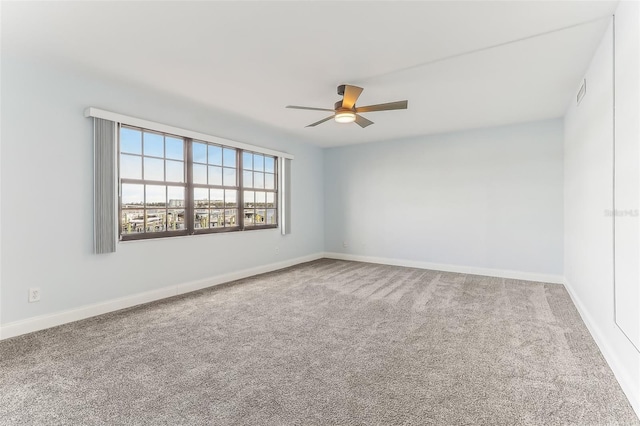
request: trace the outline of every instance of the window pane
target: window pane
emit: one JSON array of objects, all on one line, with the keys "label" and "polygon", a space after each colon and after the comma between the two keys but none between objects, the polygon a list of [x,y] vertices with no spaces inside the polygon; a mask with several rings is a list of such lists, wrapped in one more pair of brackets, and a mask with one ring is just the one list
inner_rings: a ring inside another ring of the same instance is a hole
[{"label": "window pane", "polygon": [[243,152],[243,169],[251,170],[253,167],[253,153]]},{"label": "window pane", "polygon": [[269,193],[266,193],[266,206],[269,207],[275,207],[275,194],[271,192],[267,192]]},{"label": "window pane", "polygon": [[264,225],[265,223],[265,210],[263,209],[256,209],[255,220],[255,225]]},{"label": "window pane", "polygon": [[245,225],[250,226],[254,224],[255,218],[255,210],[253,209],[246,209],[245,207],[244,213],[245,221]]},{"label": "window pane", "polygon": [[222,168],[220,167],[214,166],[210,166],[208,167],[209,173],[209,177],[208,184],[211,185],[222,185]]},{"label": "window pane", "polygon": [[142,131],[122,127],[120,131],[120,151],[123,152],[137,154],[142,154]]},{"label": "window pane", "polygon": [[257,188],[264,188],[264,173],[256,172],[254,172],[254,187]]},{"label": "window pane", "polygon": [[183,162],[179,161],[166,160],[166,180],[172,182],[180,182],[180,183],[184,182],[184,175]]},{"label": "window pane", "polygon": [[166,206],[166,186],[150,185],[145,186],[146,206],[149,207],[162,207]]},{"label": "window pane", "polygon": [[224,153],[223,151],[224,159],[224,166],[229,167],[236,167],[236,149],[224,148]]},{"label": "window pane", "polygon": [[209,203],[208,193],[208,189],[204,188],[194,188],[194,202],[195,208],[203,208],[208,207]]},{"label": "window pane", "polygon": [[225,226],[236,226],[237,218],[237,210],[235,209],[229,209],[225,210],[225,216],[224,221],[225,219]]},{"label": "window pane", "polygon": [[165,230],[165,226],[166,214],[165,210],[155,209],[147,210],[146,219],[146,228],[145,228],[147,232],[160,232]]},{"label": "window pane", "polygon": [[176,187],[170,186],[166,189],[168,194],[167,196],[169,201],[168,205],[170,208],[174,208],[178,207],[183,208],[185,207],[185,194],[184,196],[185,190],[181,187]]},{"label": "window pane", "polygon": [[144,209],[137,209],[135,210],[122,210],[121,218],[122,234],[129,234],[138,232],[142,232],[144,229]]},{"label": "window pane", "polygon": [[258,154],[254,154],[254,170],[259,171],[264,171],[264,158],[263,156]]},{"label": "window pane", "polygon": [[246,171],[243,171],[243,186],[249,188],[253,187],[253,172],[244,170]]},{"label": "window pane", "polygon": [[196,209],[194,215],[194,225],[195,229],[203,228],[207,228],[209,223],[209,210],[207,209]]},{"label": "window pane", "polygon": [[215,210],[211,210],[210,216],[209,225],[211,228],[222,227],[224,223],[224,211],[219,209],[213,209]]},{"label": "window pane", "polygon": [[266,214],[266,224],[273,225],[277,223],[276,209],[267,209]]},{"label": "window pane", "polygon": [[123,178],[138,179],[142,179],[142,157],[140,156],[122,154],[120,160],[120,177]]},{"label": "window pane", "polygon": [[235,186],[237,185],[236,176],[236,169],[234,168],[226,168],[226,166],[223,170],[224,176],[224,186]]},{"label": "window pane", "polygon": [[253,207],[255,202],[254,201],[254,192],[252,191],[244,191],[244,206],[247,207]]},{"label": "window pane", "polygon": [[212,189],[211,188],[210,193],[211,204],[213,207],[220,208],[224,207],[224,190],[220,189]]},{"label": "window pane", "polygon": [[149,156],[164,157],[164,147],[163,136],[159,134],[145,132],[143,136],[144,142],[144,155]]},{"label": "window pane", "polygon": [[149,158],[144,157],[144,179],[149,180],[164,181],[164,161],[159,159]]},{"label": "window pane", "polygon": [[265,179],[265,188],[268,189],[275,189],[275,185],[274,174],[269,173],[265,173],[264,175]]},{"label": "window pane", "polygon": [[264,207],[266,202],[266,193],[264,192],[255,192],[255,199],[256,207]]},{"label": "window pane", "polygon": [[275,161],[274,157],[266,157],[265,155],[264,159],[265,163],[265,172],[271,173],[275,173],[274,168]]},{"label": "window pane", "polygon": [[236,207],[237,205],[237,191],[235,190],[225,190],[225,207]]},{"label": "window pane", "polygon": [[184,209],[182,210],[169,210],[167,216],[167,229],[171,231],[178,230],[182,230],[186,228],[185,224],[184,215]]},{"label": "window pane", "polygon": [[194,142],[193,141],[192,148],[192,152],[193,160],[194,162],[205,163],[207,162],[207,145],[202,143]]},{"label": "window pane", "polygon": [[222,165],[222,148],[218,146],[209,145],[208,150],[209,154],[208,163],[214,165]]},{"label": "window pane", "polygon": [[207,166],[203,165],[195,164],[193,166],[193,182],[199,184],[207,184]]},{"label": "window pane", "polygon": [[166,149],[166,158],[174,159],[179,160],[183,160],[184,154],[184,147],[182,139],[175,138],[167,136],[165,139]]},{"label": "window pane", "polygon": [[122,193],[121,197],[122,207],[128,207],[143,206],[144,202],[144,186],[136,184],[122,184]]}]

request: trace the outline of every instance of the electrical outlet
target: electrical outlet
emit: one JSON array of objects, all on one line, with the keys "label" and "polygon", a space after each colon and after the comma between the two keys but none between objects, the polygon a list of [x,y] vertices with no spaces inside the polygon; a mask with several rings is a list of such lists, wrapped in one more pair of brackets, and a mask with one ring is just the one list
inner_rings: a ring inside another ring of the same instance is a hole
[{"label": "electrical outlet", "polygon": [[275,248],[275,254],[278,255],[279,253],[279,248],[277,245]]},{"label": "electrical outlet", "polygon": [[29,288],[29,295],[28,299],[29,303],[41,301],[40,300],[41,293],[40,288]]},{"label": "electrical outlet", "polygon": [[343,241],[343,248],[347,248],[348,247],[348,243],[345,241]]}]

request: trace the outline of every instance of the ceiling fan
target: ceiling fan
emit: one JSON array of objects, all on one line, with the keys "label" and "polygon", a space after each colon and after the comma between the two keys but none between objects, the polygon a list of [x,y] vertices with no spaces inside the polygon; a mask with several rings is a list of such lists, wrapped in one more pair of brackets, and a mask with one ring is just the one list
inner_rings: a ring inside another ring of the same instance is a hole
[{"label": "ceiling fan", "polygon": [[337,87],[337,94],[343,96],[343,99],[335,103],[334,109],[319,108],[289,105],[285,108],[309,110],[326,111],[333,112],[333,115],[311,124],[305,127],[313,127],[334,118],[337,123],[349,123],[354,122],[363,128],[375,123],[363,117],[358,113],[403,109],[407,109],[408,104],[407,100],[386,103],[359,107],[355,105],[358,98],[363,90],[363,88],[350,85],[344,84]]}]

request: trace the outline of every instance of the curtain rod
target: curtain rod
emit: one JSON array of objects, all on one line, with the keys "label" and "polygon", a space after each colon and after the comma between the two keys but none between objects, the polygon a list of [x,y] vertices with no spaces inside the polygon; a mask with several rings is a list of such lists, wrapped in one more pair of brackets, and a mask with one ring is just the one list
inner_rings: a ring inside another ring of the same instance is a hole
[{"label": "curtain rod", "polygon": [[84,112],[84,117],[94,117],[112,121],[124,124],[175,135],[218,144],[275,156],[294,160],[294,155],[285,152],[274,150],[210,135],[151,121],[125,115],[104,110],[93,107],[87,107]]}]

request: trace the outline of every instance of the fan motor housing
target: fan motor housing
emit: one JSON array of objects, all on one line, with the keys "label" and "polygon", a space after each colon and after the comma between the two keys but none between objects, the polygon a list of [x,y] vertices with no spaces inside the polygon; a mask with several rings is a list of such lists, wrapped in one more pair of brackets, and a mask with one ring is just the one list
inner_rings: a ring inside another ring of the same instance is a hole
[{"label": "fan motor housing", "polygon": [[353,109],[343,108],[342,104],[344,102],[341,100],[339,101],[337,101],[334,105],[334,109],[337,111],[341,110],[348,111],[355,111],[355,104]]}]

